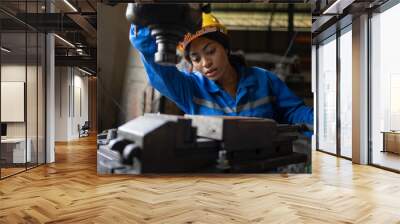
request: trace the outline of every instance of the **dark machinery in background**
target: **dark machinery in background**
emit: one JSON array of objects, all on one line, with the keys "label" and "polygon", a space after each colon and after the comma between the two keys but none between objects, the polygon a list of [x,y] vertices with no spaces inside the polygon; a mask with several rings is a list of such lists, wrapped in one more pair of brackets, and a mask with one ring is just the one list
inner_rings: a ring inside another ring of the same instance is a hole
[{"label": "dark machinery in background", "polygon": [[176,48],[179,42],[187,32],[193,33],[201,28],[202,22],[202,11],[201,4],[151,4],[129,3],[127,7],[126,16],[128,20],[135,25],[149,27],[151,31],[151,35],[156,39],[157,47],[157,51],[155,55],[155,62],[164,65],[174,65],[178,63],[178,58],[176,54]]},{"label": "dark machinery in background", "polygon": [[279,125],[275,121],[268,119],[237,117],[216,117],[193,115],[183,116],[146,114],[126,123],[115,130],[111,130],[106,134],[100,134],[98,138],[98,174],[107,174],[174,173],[196,172],[207,173],[219,173],[223,172],[240,173],[250,172],[255,173],[273,171],[278,167],[307,162],[307,155],[293,152],[293,141],[297,139],[298,132],[302,130],[303,126],[291,125]]}]

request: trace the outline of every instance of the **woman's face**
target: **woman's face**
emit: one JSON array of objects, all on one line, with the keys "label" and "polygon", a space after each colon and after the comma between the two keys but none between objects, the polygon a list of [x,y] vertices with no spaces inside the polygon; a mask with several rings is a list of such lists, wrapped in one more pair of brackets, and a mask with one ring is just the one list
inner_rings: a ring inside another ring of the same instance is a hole
[{"label": "woman's face", "polygon": [[200,37],[192,41],[190,48],[189,57],[192,63],[194,70],[201,72],[205,76],[210,79],[215,81],[220,79],[226,72],[229,65],[230,67],[227,51],[223,46],[216,41],[204,37]]}]

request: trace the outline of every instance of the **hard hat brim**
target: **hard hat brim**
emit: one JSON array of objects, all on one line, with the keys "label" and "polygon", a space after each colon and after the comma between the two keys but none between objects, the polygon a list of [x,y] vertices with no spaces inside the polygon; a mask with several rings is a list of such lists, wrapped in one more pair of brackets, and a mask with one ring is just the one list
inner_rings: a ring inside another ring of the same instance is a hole
[{"label": "hard hat brim", "polygon": [[189,33],[185,35],[183,41],[178,45],[180,45],[179,48],[180,48],[184,51],[185,51],[187,46],[194,40],[209,33],[217,32],[227,35],[227,31],[226,28],[217,26],[207,26],[209,27],[204,27],[193,34]]}]

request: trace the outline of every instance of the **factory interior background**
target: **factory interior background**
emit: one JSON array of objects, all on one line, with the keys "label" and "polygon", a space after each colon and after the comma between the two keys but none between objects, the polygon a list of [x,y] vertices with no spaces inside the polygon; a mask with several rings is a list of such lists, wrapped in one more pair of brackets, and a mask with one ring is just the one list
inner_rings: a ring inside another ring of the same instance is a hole
[{"label": "factory interior background", "polygon": [[[161,96],[146,83],[143,67],[137,60],[125,60],[138,57],[129,44],[125,8],[119,1],[73,0],[52,1],[46,0],[1,0],[0,5],[1,127],[2,139],[0,150],[0,221],[12,223],[31,218],[37,222],[96,220],[100,222],[113,221],[112,214],[105,212],[106,207],[128,220],[143,222],[166,220],[171,222],[186,220],[183,216],[189,214],[183,207],[188,201],[169,194],[177,189],[196,192],[196,198],[203,203],[211,203],[215,209],[211,211],[196,203],[190,204],[192,209],[202,215],[189,219],[204,221],[211,214],[223,221],[232,221],[229,212],[237,211],[234,205],[228,206],[218,193],[208,188],[223,189],[233,195],[232,201],[241,200],[255,206],[250,197],[260,194],[273,204],[251,217],[242,214],[244,218],[233,217],[235,222],[249,222],[268,214],[264,221],[298,221],[397,223],[400,219],[398,209],[400,160],[400,102],[396,97],[400,92],[400,70],[396,56],[400,49],[400,32],[394,28],[400,19],[400,4],[395,0],[361,1],[327,0],[297,1],[289,4],[272,1],[279,4],[248,3],[242,8],[233,3],[216,3],[213,13],[232,29],[233,40],[238,49],[245,49],[252,64],[276,71],[292,90],[314,108],[314,134],[311,140],[312,174],[288,176],[235,176],[224,179],[209,177],[141,177],[137,179],[124,177],[98,177],[96,167],[96,135],[107,129],[116,127],[146,112],[169,111],[173,113],[181,113],[171,102],[155,103]],[[172,200],[178,206],[170,211],[172,215],[162,220],[163,212],[147,213],[154,203],[169,204]],[[120,208],[137,208],[135,203],[142,198],[151,198],[137,210],[138,216],[123,212]],[[240,194],[232,183],[243,184],[247,194]],[[157,201],[155,195],[163,194],[170,195],[169,199]],[[106,32],[109,27],[127,35],[116,35]],[[115,199],[116,194],[130,199],[122,202]],[[242,16],[248,13],[259,16],[260,20]],[[255,41],[257,34],[267,41],[260,43]],[[93,208],[90,215],[85,216],[88,208]],[[39,197],[39,202],[27,200]],[[38,209],[46,206],[47,212]],[[317,211],[315,204],[323,208]]]}]

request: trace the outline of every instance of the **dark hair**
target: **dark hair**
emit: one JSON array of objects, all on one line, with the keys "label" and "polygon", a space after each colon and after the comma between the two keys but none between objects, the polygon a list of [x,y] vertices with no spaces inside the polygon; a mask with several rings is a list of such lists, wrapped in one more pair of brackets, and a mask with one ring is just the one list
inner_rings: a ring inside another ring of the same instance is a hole
[{"label": "dark hair", "polygon": [[[211,32],[213,33],[208,33],[201,36],[202,37],[215,41],[222,45],[224,48],[228,50],[228,59],[231,64],[235,64],[246,65],[246,62],[243,53],[232,53],[231,50],[230,45],[230,41],[229,37],[225,34],[218,32]],[[186,47],[185,49],[184,56],[187,61],[191,63],[192,63],[189,56],[191,44],[190,42]]]},{"label": "dark hair", "polygon": [[228,56],[229,58],[229,62],[233,65],[238,65],[247,66],[247,64],[244,56],[243,53],[234,53],[230,52]]}]

